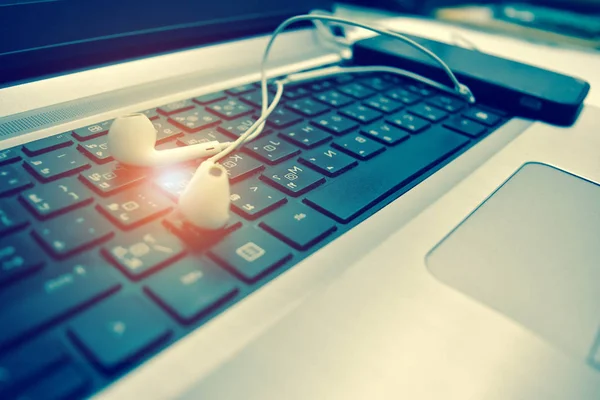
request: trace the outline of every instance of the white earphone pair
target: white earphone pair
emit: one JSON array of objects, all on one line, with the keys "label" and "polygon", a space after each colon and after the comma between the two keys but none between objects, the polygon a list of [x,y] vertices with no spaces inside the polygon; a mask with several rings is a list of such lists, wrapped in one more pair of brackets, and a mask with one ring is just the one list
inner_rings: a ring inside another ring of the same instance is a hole
[{"label": "white earphone pair", "polygon": [[[282,96],[284,85],[291,83],[299,83],[339,74],[381,72],[400,75],[414,79],[448,93],[464,97],[468,103],[474,103],[475,99],[468,87],[460,83],[447,65],[431,51],[403,35],[385,29],[367,25],[354,21],[319,14],[292,17],[280,24],[271,37],[263,56],[261,67],[262,112],[260,117],[246,132],[233,142],[220,143],[216,141],[161,151],[155,149],[157,133],[148,117],[143,114],[132,114],[115,119],[108,133],[108,145],[113,158],[126,165],[148,167],[179,163],[194,159],[211,157],[201,163],[179,200],[179,210],[190,223],[199,228],[212,230],[224,227],[229,218],[230,198],[229,180],[226,169],[217,162],[245,143],[256,138],[262,131],[266,120],[278,104]],[[439,83],[402,69],[384,66],[348,67],[333,66],[316,70],[296,73],[275,81],[276,92],[271,103],[268,103],[266,64],[269,52],[276,37],[288,26],[296,22],[305,20],[330,22],[358,27],[398,39],[414,47],[428,55],[442,67],[452,82],[454,87],[450,88]]]}]

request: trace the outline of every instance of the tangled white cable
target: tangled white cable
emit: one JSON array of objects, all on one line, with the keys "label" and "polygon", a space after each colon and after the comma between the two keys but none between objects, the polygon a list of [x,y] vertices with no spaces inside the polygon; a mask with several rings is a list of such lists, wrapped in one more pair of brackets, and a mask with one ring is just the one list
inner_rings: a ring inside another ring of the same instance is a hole
[{"label": "tangled white cable", "polygon": [[[266,120],[279,104],[286,84],[299,83],[341,74],[379,72],[399,75],[416,80],[445,92],[463,97],[468,103],[474,103],[475,99],[469,88],[465,85],[460,83],[447,64],[431,51],[406,36],[389,30],[338,17],[319,14],[294,16],[281,23],[273,33],[264,52],[261,63],[261,84],[262,106],[260,117],[246,132],[233,142],[222,143],[216,142],[205,143],[181,148],[158,151],[154,149],[157,132],[144,114],[134,114],[117,118],[109,130],[108,139],[109,148],[115,159],[125,164],[139,166],[152,166],[180,162],[197,158],[210,157],[200,165],[189,184],[180,196],[179,210],[194,226],[204,229],[219,229],[227,223],[229,217],[230,193],[227,171],[217,162],[230,154],[245,143],[257,138],[263,130]],[[292,74],[274,81],[275,93],[272,101],[269,105],[266,66],[270,51],[277,36],[291,25],[301,21],[312,21],[322,28],[322,23],[332,23],[352,26],[365,29],[400,40],[421,51],[438,63],[452,82],[453,88],[441,84],[406,70],[385,66],[368,66],[346,67],[335,66]]]}]

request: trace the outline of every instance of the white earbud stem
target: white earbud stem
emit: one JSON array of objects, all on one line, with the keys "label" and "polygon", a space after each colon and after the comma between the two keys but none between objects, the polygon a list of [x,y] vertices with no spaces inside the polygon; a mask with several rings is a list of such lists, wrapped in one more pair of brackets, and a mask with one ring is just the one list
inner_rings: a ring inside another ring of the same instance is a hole
[{"label": "white earbud stem", "polygon": [[224,227],[229,219],[230,199],[230,189],[229,180],[226,169],[221,165],[208,161],[204,161],[199,167],[179,199],[179,210],[188,221],[197,228],[211,230],[219,229]]},{"label": "white earbud stem", "polygon": [[124,164],[133,166],[148,167],[173,164],[211,156],[218,153],[228,146],[230,142],[222,143],[215,141],[188,146],[165,150],[155,150],[157,134],[153,124],[146,115],[139,113],[118,117],[112,124],[108,133],[108,145],[111,155],[118,161]]}]

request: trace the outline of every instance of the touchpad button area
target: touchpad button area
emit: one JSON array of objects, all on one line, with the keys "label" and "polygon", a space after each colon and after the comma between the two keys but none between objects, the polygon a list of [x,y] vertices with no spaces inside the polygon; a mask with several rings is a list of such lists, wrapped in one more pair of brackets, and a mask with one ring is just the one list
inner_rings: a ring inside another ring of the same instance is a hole
[{"label": "touchpad button area", "polygon": [[594,365],[593,355],[597,350],[596,338],[600,319],[600,187],[596,184],[544,164],[528,163],[521,168],[475,211],[427,255],[427,265],[432,274],[440,280],[503,313],[581,359],[585,359]]}]

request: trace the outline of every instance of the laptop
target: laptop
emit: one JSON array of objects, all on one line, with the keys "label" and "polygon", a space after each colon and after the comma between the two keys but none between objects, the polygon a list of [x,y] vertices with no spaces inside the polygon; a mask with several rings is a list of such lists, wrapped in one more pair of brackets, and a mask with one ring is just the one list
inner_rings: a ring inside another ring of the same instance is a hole
[{"label": "laptop", "polygon": [[[0,10],[4,31],[12,33],[0,43],[0,366],[0,397],[19,399],[176,399],[596,399],[600,397],[599,280],[600,194],[598,161],[600,110],[586,105],[572,126],[560,127],[520,118],[481,103],[469,107],[459,99],[416,82],[387,74],[340,75],[285,88],[283,103],[267,122],[267,133],[221,161],[231,180],[232,219],[221,231],[203,232],[189,226],[177,211],[177,200],[201,160],[152,170],[119,165],[111,155],[105,137],[114,117],[133,112],[145,112],[157,130],[159,150],[237,137],[256,119],[260,106],[258,65],[271,30],[288,16],[331,6],[327,1],[193,2],[50,1],[1,3]],[[269,73],[281,75],[346,62],[307,24],[281,35],[273,50]]]}]

